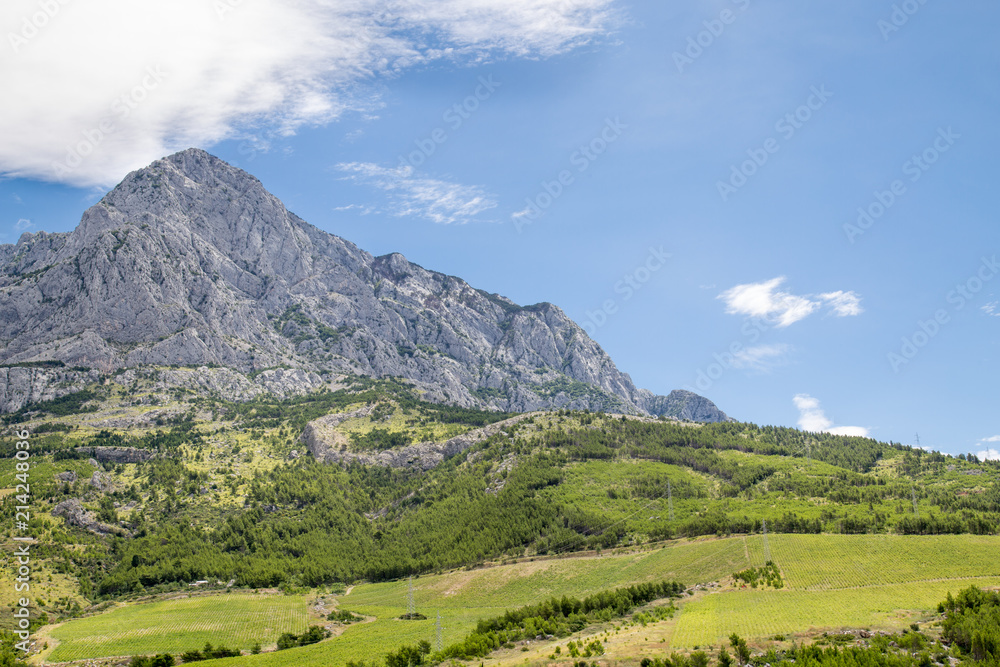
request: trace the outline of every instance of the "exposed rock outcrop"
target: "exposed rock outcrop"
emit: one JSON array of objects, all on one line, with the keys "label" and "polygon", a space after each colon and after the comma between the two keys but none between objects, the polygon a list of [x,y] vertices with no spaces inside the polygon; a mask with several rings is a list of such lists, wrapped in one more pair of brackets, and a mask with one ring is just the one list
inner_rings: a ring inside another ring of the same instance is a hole
[{"label": "exposed rock outcrop", "polygon": [[507,427],[532,416],[532,414],[523,414],[485,426],[451,438],[441,443],[426,442],[384,451],[354,451],[348,448],[347,439],[333,428],[334,424],[344,421],[352,412],[339,415],[332,415],[318,419],[307,425],[300,438],[317,460],[327,462],[348,462],[355,461],[368,465],[379,465],[397,468],[407,467],[428,470],[436,466],[446,459],[467,449],[495,435]]},{"label": "exposed rock outcrop", "polygon": [[94,447],[88,449],[92,450],[92,455],[98,462],[116,464],[123,463],[140,463],[154,457],[154,452],[137,448],[125,447]]},{"label": "exposed rock outcrop", "polygon": [[52,511],[52,515],[64,518],[69,525],[81,527],[100,535],[114,534],[124,536],[129,535],[128,531],[123,528],[98,521],[95,514],[91,511],[85,509],[79,499],[70,499],[57,504]]}]

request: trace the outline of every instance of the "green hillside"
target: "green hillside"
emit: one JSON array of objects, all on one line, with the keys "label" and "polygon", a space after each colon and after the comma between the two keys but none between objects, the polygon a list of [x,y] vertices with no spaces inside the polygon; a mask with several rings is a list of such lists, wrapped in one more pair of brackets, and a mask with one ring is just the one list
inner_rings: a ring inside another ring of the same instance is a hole
[{"label": "green hillside", "polygon": [[[371,408],[335,426],[342,451],[365,454],[422,442],[438,442],[512,416],[422,402],[414,389],[400,382],[350,378],[338,389],[285,400],[266,398],[232,404],[184,390],[161,391],[152,376],[127,387],[109,383],[5,417],[8,427],[31,432],[31,532],[36,538],[35,616],[43,622],[65,620],[116,602],[191,590],[189,583],[204,581],[197,590],[272,589],[303,595],[368,582],[354,593],[363,600],[367,587],[392,586],[415,574],[424,587],[433,575],[479,564],[519,563],[552,556],[590,555],[579,586],[563,571],[544,586],[538,574],[523,580],[524,591],[463,607],[463,624],[546,595],[583,594],[646,578],[625,570],[601,573],[608,553],[654,546],[667,555],[693,537],[749,537],[684,545],[684,549],[724,549],[723,553],[670,566],[683,583],[717,581],[741,568],[764,566],[754,558],[767,532],[771,557],[782,571],[786,588],[751,592],[765,600],[796,600],[803,609],[821,604],[823,591],[1000,576],[987,548],[1000,526],[1000,464],[957,458],[872,440],[737,423],[699,424],[599,413],[559,411],[527,415],[431,469],[317,462],[299,438],[308,423],[319,417]],[[721,593],[701,610],[682,612],[669,640],[680,646],[708,643],[727,627],[682,620],[710,613],[737,618]],[[924,545],[939,539],[948,558],[928,561],[921,551],[899,546],[910,536],[924,536]],[[4,439],[0,489],[16,485],[13,438]],[[52,511],[67,501],[80,502],[92,525],[71,525]],[[125,448],[137,462],[92,461],[108,448]],[[377,621],[345,630],[340,645],[350,645],[349,637],[381,632]],[[8,492],[1,506],[6,526],[13,527],[16,499]],[[911,603],[920,608],[951,585],[933,585]],[[83,651],[69,639],[57,651]],[[11,572],[11,549],[4,551],[4,572]],[[807,614],[788,618],[788,623],[806,622]],[[248,639],[233,637],[231,645],[242,647]]]}]

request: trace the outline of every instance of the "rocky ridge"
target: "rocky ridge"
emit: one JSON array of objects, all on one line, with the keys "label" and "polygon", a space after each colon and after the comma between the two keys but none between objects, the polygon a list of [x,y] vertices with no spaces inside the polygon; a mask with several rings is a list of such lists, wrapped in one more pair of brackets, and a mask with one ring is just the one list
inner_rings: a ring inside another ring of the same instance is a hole
[{"label": "rocky ridge", "polygon": [[[521,412],[555,407],[584,408],[706,421],[728,419],[709,399],[682,391],[661,397],[638,387],[578,325],[551,303],[521,306],[504,297],[474,288],[459,278],[424,269],[397,253],[376,257],[299,219],[253,177],[200,150],[188,149],[132,173],[84,215],[78,227],[70,233],[25,233],[15,245],[0,245],[0,362],[0,408],[6,412],[81,389],[106,374],[155,371],[165,386],[185,386],[243,401],[265,392],[285,396],[314,390],[347,375],[408,378],[421,389],[425,398],[465,406]],[[21,362],[60,360],[66,369],[13,367]]]}]

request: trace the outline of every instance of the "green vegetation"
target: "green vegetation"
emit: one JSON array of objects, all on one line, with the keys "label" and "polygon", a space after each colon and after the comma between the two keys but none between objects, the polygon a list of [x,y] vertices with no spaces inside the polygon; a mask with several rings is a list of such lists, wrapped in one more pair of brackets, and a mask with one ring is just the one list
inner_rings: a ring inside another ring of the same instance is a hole
[{"label": "green vegetation", "polygon": [[567,597],[553,598],[542,603],[507,612],[502,616],[480,621],[473,632],[462,641],[449,646],[432,658],[437,662],[451,658],[466,660],[484,656],[506,644],[542,635],[560,637],[566,637],[597,621],[607,621],[625,616],[635,608],[661,598],[678,597],[685,589],[680,583],[663,581],[659,583],[643,584],[601,593],[581,600]]},{"label": "green vegetation", "polygon": [[[49,506],[84,493],[91,509],[111,521],[124,521],[132,537],[122,541],[93,540],[86,559],[56,544],[52,550],[63,572],[77,576],[90,595],[117,596],[182,587],[194,580],[234,580],[239,587],[312,586],[361,580],[378,581],[495,559],[614,547],[679,537],[760,533],[765,519],[774,533],[994,533],[1000,520],[1000,482],[996,466],[952,459],[871,440],[743,424],[690,425],[563,411],[526,419],[430,471],[320,464],[308,456],[290,459],[300,428],[315,417],[372,404],[371,416],[345,421],[341,427],[352,447],[381,450],[401,447],[432,432],[440,439],[502,418],[507,415],[422,403],[402,384],[354,377],[346,389],[283,400],[264,399],[236,405],[203,398],[162,419],[169,430],[57,430],[36,438],[36,452],[51,452],[52,462],[90,459],[94,447],[134,447],[158,454],[147,462],[114,467],[115,488],[102,499],[80,483],[56,485],[48,474],[38,482],[38,499]],[[210,463],[221,439],[231,459]],[[83,540],[82,532],[55,526],[54,531]],[[135,511],[112,511],[109,502],[135,505]],[[917,515],[911,510],[914,496],[922,509]]]},{"label": "green vegetation", "polygon": [[[423,586],[449,580],[443,573],[488,563],[514,563],[531,571],[501,585],[477,574],[483,591],[450,621],[447,639],[453,646],[482,621],[519,605],[537,605],[552,596],[588,596],[614,585],[641,585],[667,577],[697,583],[720,582],[723,589],[685,601],[678,616],[643,609],[629,622],[655,632],[668,625],[671,651],[714,646],[734,632],[752,640],[796,633],[802,626],[831,627],[917,622],[966,576],[984,585],[999,579],[995,534],[1000,523],[1000,465],[967,457],[954,458],[867,439],[744,424],[697,425],[565,410],[527,415],[430,470],[317,462],[299,438],[308,422],[328,414],[353,413],[334,427],[342,450],[388,450],[427,440],[441,441],[512,415],[426,403],[403,381],[347,378],[340,389],[280,400],[270,397],[235,404],[178,387],[165,392],[152,375],[126,386],[112,382],[26,409],[15,418],[32,433],[31,481],[38,595],[35,617],[66,621],[96,607],[161,593],[211,590],[279,587],[289,593],[368,582],[352,591],[349,612],[327,618],[345,626],[337,640],[301,649],[299,640],[310,633],[304,610],[295,624],[267,624],[248,634],[222,629],[185,633],[137,615],[103,628],[147,628],[156,643],[103,634],[95,626],[72,635],[88,622],[143,607],[124,607],[62,625],[53,657],[200,653],[203,659],[220,659],[200,647],[251,652],[257,643],[267,652],[276,644],[344,659],[371,660],[426,639],[433,620],[397,621],[407,608],[373,601],[367,591],[397,590],[401,578],[419,574]],[[99,535],[51,515],[57,504],[74,499],[121,535]],[[12,440],[1,442],[0,479],[8,489],[16,482]],[[142,449],[143,462],[115,462],[98,448]],[[13,526],[15,498],[5,494],[0,511],[6,526]],[[241,618],[256,613],[244,603],[219,618]],[[544,557],[589,554],[556,567]],[[212,604],[244,595],[229,592]]]},{"label": "green vegetation", "polygon": [[283,650],[291,648],[311,645],[317,643],[330,636],[330,632],[323,629],[322,627],[313,625],[306,632],[299,635],[292,633],[283,633],[279,638],[277,642],[277,650]]},{"label": "green vegetation", "polygon": [[776,564],[772,561],[767,561],[763,567],[752,567],[733,574],[734,581],[741,581],[753,588],[764,587],[779,589],[784,586],[780,571]]},{"label": "green vegetation", "polygon": [[949,592],[945,602],[939,604],[939,611],[947,615],[943,624],[943,636],[954,643],[975,661],[990,664],[1000,664],[1000,592],[986,592],[976,587],[971,587],[962,591],[954,599]]},{"label": "green vegetation", "polygon": [[364,620],[363,617],[356,615],[349,611],[343,610],[339,610],[330,613],[327,617],[327,620],[336,621],[343,624],[349,624]]},{"label": "green vegetation", "polygon": [[233,593],[220,595],[189,597],[114,608],[101,614],[73,621],[51,631],[51,636],[59,643],[48,659],[59,662],[103,656],[142,655],[150,653],[168,653],[176,655],[197,650],[209,643],[249,651],[254,643],[274,644],[283,633],[301,634],[307,630],[306,598],[299,596],[282,596]]}]

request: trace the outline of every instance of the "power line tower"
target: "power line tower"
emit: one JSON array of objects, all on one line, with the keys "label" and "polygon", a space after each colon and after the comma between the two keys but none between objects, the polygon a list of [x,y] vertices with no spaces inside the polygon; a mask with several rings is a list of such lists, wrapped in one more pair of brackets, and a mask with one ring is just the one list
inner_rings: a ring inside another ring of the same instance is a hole
[{"label": "power line tower", "polygon": [[762,528],[763,546],[765,558],[765,563],[769,562],[772,560],[768,542],[767,530],[766,519],[762,523]]},{"label": "power line tower", "polygon": [[407,596],[407,615],[412,618],[416,612],[414,597],[413,592],[413,579],[412,574],[409,578],[409,582]]},{"label": "power line tower", "polygon": [[915,433],[915,438],[916,448],[919,449],[921,448],[920,438],[919,437],[919,433]]},{"label": "power line tower", "polygon": [[442,629],[441,620],[441,616],[440,611],[438,611],[435,629],[436,630],[435,643],[435,651],[439,653],[443,650]]},{"label": "power line tower", "polygon": [[669,519],[672,524],[674,520],[674,509],[672,499],[672,492],[671,483],[668,478],[668,497]]}]

